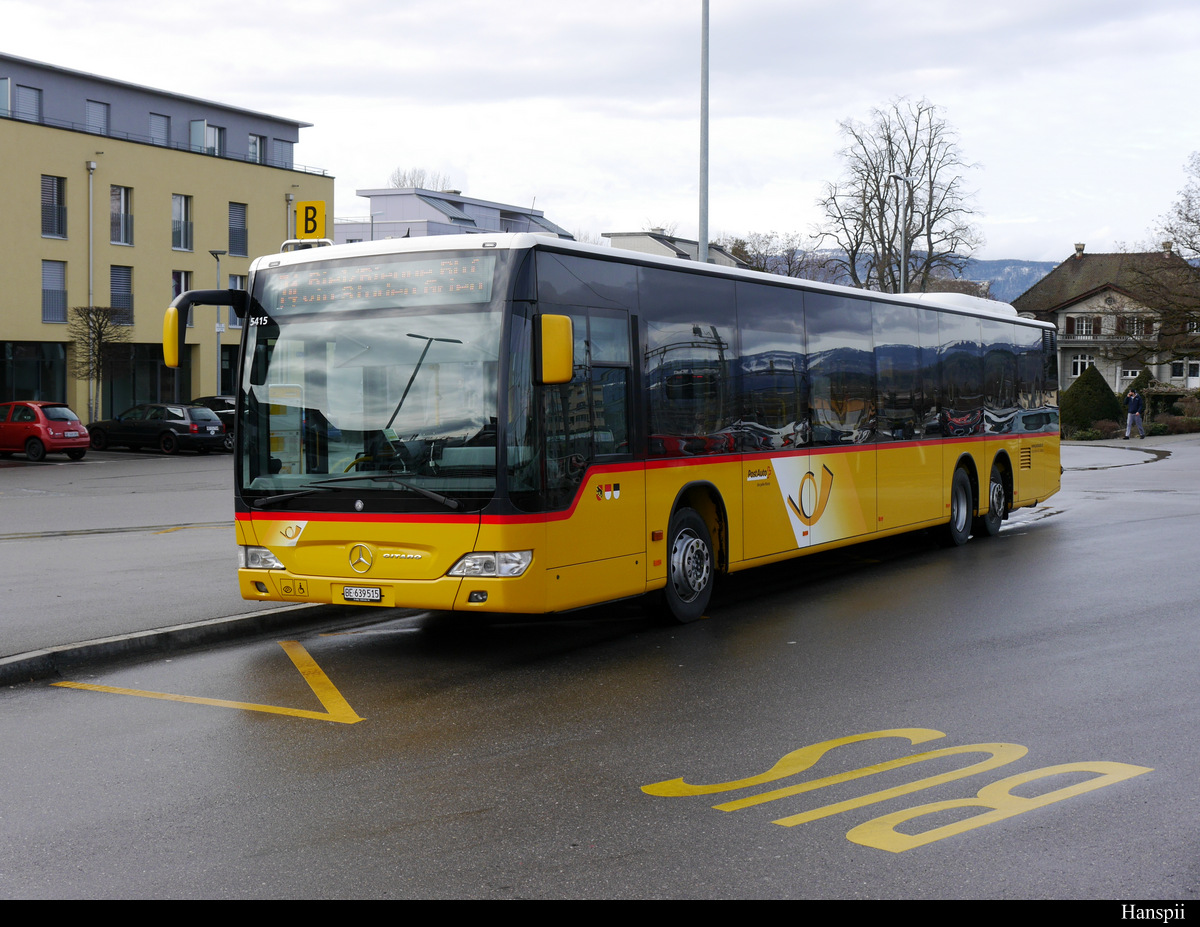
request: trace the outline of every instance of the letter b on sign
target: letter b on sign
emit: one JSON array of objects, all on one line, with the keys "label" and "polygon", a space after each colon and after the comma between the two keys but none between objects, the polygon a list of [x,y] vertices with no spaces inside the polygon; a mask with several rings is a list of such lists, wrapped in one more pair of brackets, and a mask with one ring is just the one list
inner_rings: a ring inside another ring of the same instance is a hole
[{"label": "letter b on sign", "polygon": [[307,201],[296,203],[296,237],[300,239],[317,239],[325,237],[325,203],[321,201]]}]

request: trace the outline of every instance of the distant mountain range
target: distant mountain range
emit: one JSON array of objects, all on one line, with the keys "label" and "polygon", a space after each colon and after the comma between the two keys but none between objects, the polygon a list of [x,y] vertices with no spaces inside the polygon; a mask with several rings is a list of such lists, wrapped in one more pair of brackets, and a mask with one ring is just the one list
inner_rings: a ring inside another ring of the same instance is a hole
[{"label": "distant mountain range", "polygon": [[[967,260],[961,278],[976,283],[991,283],[989,295],[998,301],[1009,302],[1026,291],[1061,263],[1057,261],[997,260],[981,260],[972,258]],[[821,250],[815,254],[827,256],[842,254],[832,250]],[[848,276],[839,282],[850,285]],[[861,269],[865,276],[865,266]]]},{"label": "distant mountain range", "polygon": [[991,260],[970,259],[964,269],[963,278],[976,282],[991,282],[990,295],[998,301],[1009,302],[1026,291],[1058,265],[1059,261]]}]

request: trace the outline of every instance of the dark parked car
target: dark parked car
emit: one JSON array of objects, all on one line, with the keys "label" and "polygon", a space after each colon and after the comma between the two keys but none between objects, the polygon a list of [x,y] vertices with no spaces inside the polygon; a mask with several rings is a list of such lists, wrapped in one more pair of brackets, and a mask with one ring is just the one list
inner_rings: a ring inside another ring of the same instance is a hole
[{"label": "dark parked car", "polygon": [[215,412],[225,427],[225,450],[232,451],[234,440],[234,429],[236,414],[236,401],[234,396],[209,396],[192,399],[192,404],[201,405]]},{"label": "dark parked car", "polygon": [[90,424],[91,447],[100,450],[116,445],[123,445],[135,450],[148,446],[157,446],[163,453],[172,454],[181,449],[193,449],[202,454],[215,449],[223,449],[225,442],[225,427],[214,412],[202,406],[179,403],[148,403],[133,407],[112,419]]},{"label": "dark parked car", "polygon": [[15,452],[23,452],[31,461],[40,461],[49,453],[65,452],[73,461],[83,459],[89,444],[89,434],[73,411],[66,404],[41,401],[22,401],[0,404],[0,456],[6,457]]}]

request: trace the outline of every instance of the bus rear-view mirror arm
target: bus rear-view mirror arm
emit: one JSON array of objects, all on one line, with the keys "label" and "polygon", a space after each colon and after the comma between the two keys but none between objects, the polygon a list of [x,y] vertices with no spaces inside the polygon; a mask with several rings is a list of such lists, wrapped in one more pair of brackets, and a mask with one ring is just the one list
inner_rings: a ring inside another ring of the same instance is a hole
[{"label": "bus rear-view mirror arm", "polygon": [[194,305],[231,306],[239,319],[245,318],[249,302],[249,293],[244,290],[190,290],[182,293],[174,299],[166,311],[163,324],[163,340],[164,362],[168,367],[177,368],[185,348],[187,311]]}]

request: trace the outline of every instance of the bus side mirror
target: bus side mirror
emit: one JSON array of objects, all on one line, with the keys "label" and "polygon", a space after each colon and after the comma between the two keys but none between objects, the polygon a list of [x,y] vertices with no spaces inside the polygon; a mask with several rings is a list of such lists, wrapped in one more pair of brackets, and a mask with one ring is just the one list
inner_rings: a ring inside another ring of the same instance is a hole
[{"label": "bus side mirror", "polygon": [[544,314],[537,317],[540,348],[540,369],[539,381],[543,384],[549,385],[570,383],[574,367],[573,350],[574,343],[572,319],[564,315]]}]

